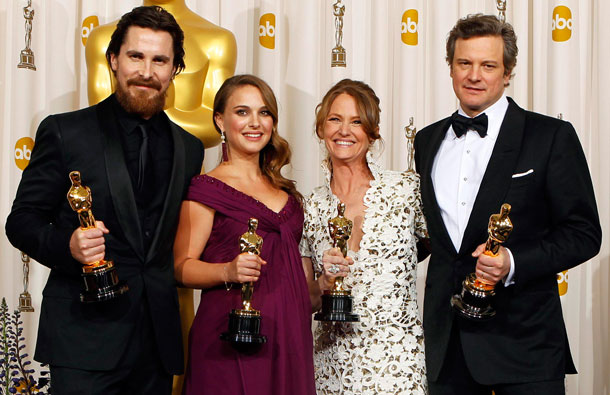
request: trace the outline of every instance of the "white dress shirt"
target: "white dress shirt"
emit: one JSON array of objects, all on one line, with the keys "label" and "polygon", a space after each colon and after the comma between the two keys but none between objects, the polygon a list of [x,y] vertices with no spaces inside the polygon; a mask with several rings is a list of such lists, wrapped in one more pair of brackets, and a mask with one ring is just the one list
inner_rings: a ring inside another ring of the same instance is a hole
[{"label": "white dress shirt", "polygon": [[[460,250],[463,236],[479,189],[508,107],[508,100],[504,94],[498,101],[483,111],[488,116],[488,124],[487,135],[481,138],[475,130],[469,130],[458,139],[450,125],[434,159],[431,175],[436,197],[443,220],[456,251]],[[505,285],[511,285],[514,272],[514,262],[510,250],[511,268],[509,274],[505,280]],[[458,114],[468,117],[460,106]]]}]

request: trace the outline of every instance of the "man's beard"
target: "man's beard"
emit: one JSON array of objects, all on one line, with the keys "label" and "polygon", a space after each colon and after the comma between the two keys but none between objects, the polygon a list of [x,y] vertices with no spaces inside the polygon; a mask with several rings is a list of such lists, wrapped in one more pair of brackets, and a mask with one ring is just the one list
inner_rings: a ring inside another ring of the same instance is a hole
[{"label": "man's beard", "polygon": [[[161,84],[157,81],[152,79],[148,80],[137,77],[127,80],[127,90],[124,90],[121,84],[117,84],[116,95],[119,104],[129,113],[137,114],[143,118],[147,119],[162,111],[165,105],[166,91],[160,92]],[[159,91],[149,98],[149,92],[137,90],[131,91],[128,89],[131,85],[147,86]]]}]

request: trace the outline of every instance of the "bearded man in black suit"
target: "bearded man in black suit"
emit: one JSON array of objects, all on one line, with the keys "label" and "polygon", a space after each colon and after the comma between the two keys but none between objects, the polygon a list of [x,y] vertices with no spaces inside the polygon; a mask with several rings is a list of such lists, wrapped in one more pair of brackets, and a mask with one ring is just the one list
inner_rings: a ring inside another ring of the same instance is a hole
[{"label": "bearded man in black suit", "polygon": [[[592,184],[584,154],[575,131],[570,123],[524,110],[504,94],[516,62],[517,51],[516,38],[512,27],[492,16],[478,14],[459,20],[448,36],[447,61],[460,107],[455,114],[425,128],[415,137],[415,153],[417,169],[421,176],[421,191],[431,242],[431,258],[427,274],[424,307],[424,324],[428,380],[431,394],[512,394],[565,394],[564,375],[576,372],[570,353],[557,286],[556,274],[580,264],[598,253],[601,241],[601,231]],[[450,304],[451,296],[460,292],[464,278],[473,271],[480,278],[495,285],[495,318],[485,322],[471,322],[457,315]],[[499,212],[503,202],[512,205],[510,216],[515,229],[496,257],[483,254],[490,215]]]},{"label": "bearded man in black suit", "polygon": [[[172,376],[183,371],[182,344],[177,296],[174,279],[172,250],[180,206],[192,177],[200,173],[203,159],[203,147],[200,141],[169,120],[163,111],[167,89],[171,81],[184,67],[183,32],[171,14],[158,6],[136,8],[122,17],[111,39],[106,56],[116,79],[116,93],[97,105],[79,111],[49,116],[39,126],[30,164],[24,171],[11,212],[6,222],[6,234],[13,245],[52,270],[44,289],[35,359],[50,365],[53,394],[171,394]],[[113,260],[119,278],[129,286],[128,292],[110,301],[85,304],[78,299],[83,287],[82,265],[105,258]],[[74,170],[81,171],[82,185],[90,187],[93,213],[98,220],[95,228],[81,229],[77,218],[66,198],[70,185],[69,173]]]}]

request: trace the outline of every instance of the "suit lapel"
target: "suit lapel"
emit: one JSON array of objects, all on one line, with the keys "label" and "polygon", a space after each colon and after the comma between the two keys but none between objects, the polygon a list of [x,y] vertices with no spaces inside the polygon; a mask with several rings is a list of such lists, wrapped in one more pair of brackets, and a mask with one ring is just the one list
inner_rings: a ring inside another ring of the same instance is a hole
[{"label": "suit lapel", "polygon": [[420,173],[422,178],[422,195],[425,202],[432,202],[425,207],[427,213],[428,227],[437,230],[436,234],[439,235],[439,239],[445,246],[447,250],[457,253],[449,235],[443,220],[438,203],[432,180],[432,169],[436,155],[449,127],[450,119],[448,118],[444,121],[439,123],[439,127],[433,131],[428,147],[428,151],[425,156],[426,160],[424,163],[424,167]]},{"label": "suit lapel", "polygon": [[124,157],[118,123],[111,102],[109,98],[97,105],[97,118],[103,135],[106,172],[110,193],[119,223],[127,240],[140,259],[144,260],[144,252],[143,241],[134,194]]},{"label": "suit lapel", "polygon": [[460,253],[471,253],[474,246],[485,242],[487,231],[487,221],[481,221],[482,217],[486,219],[494,213],[498,213],[510,186],[510,181],[518,160],[525,127],[525,112],[515,104],[513,100],[508,97],[509,105],[500,129],[497,141],[493,149],[491,157],[484,175],[466,228],[460,249]]},{"label": "suit lapel", "polygon": [[174,221],[168,221],[168,219],[176,218],[180,207],[179,203],[183,197],[185,166],[185,149],[181,134],[180,128],[168,119],[174,148],[173,155],[173,162],[170,181],[168,186],[162,212],[159,221],[152,243],[147,255],[147,261],[150,261],[158,249],[158,244],[174,225]]}]

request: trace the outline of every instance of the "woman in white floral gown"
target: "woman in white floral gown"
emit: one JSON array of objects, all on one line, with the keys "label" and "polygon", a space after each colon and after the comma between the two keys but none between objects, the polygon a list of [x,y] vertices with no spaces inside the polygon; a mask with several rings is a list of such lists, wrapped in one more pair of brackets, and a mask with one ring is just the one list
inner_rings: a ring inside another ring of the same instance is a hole
[{"label": "woman in white floral gown", "polygon": [[[415,173],[383,170],[373,161],[370,147],[379,138],[379,99],[368,85],[359,81],[343,80],[330,89],[316,109],[316,134],[323,141],[329,156],[322,164],[326,176],[325,184],[316,188],[306,200],[304,231],[300,246],[314,310],[320,309],[322,292],[331,288],[337,276],[344,276],[344,286],[352,291],[354,312],[360,316],[360,321],[353,323],[323,323],[317,326],[314,336],[315,342],[314,361],[318,394],[423,394],[427,392],[422,324],[418,313],[416,290],[417,240],[427,237],[419,190],[419,178]],[[345,216],[353,221],[353,230],[348,243],[349,251],[347,259],[333,246],[328,230],[328,220],[336,216],[339,201],[346,205]]]}]

